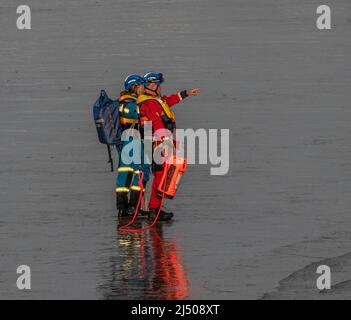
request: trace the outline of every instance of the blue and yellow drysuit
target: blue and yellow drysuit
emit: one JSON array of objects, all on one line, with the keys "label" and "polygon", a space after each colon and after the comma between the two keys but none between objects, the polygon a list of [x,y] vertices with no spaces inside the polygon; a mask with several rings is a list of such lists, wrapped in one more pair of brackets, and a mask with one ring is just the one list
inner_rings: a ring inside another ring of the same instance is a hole
[{"label": "blue and yellow drysuit", "polygon": [[[117,209],[121,215],[125,214],[129,211],[133,211],[137,205],[140,197],[140,192],[144,192],[139,185],[139,172],[143,171],[143,182],[144,190],[150,176],[150,165],[144,163],[144,141],[141,139],[141,148],[133,151],[142,153],[136,157],[141,159],[141,164],[133,162],[129,164],[124,163],[122,157],[122,149],[133,141],[133,137],[128,141],[124,141],[117,149],[118,153],[119,165],[117,171],[116,187],[117,201]],[[122,130],[131,129],[139,130],[140,133],[139,107],[136,102],[138,96],[134,94],[125,94],[120,96],[119,101],[120,123],[122,127]]]}]

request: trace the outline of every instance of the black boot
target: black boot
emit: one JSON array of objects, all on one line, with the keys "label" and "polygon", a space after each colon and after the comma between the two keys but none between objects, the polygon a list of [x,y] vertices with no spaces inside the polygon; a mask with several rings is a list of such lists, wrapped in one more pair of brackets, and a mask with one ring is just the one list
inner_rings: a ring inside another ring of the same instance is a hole
[{"label": "black boot", "polygon": [[142,191],[137,191],[133,190],[130,192],[130,196],[129,207],[134,207],[135,209],[138,204],[140,196],[140,192]]},{"label": "black boot", "polygon": [[133,216],[134,216],[136,208],[137,207],[131,206],[129,206],[127,210],[127,215],[132,217]]},{"label": "black boot", "polygon": [[[161,209],[161,211],[158,218],[158,221],[170,221],[173,217],[173,213],[171,212],[167,212]],[[148,220],[153,222],[156,218],[157,215],[159,211],[159,208],[155,208],[157,209],[150,209],[148,215]]]},{"label": "black boot", "polygon": [[119,217],[128,216],[128,210],[127,212],[128,206],[128,198],[127,193],[123,192],[117,192],[116,195],[116,205]]},{"label": "black boot", "polygon": [[139,215],[144,218],[148,217],[149,213],[149,211],[144,211],[143,209],[139,209]]},{"label": "black boot", "polygon": [[129,215],[128,211],[124,210],[118,210],[118,217],[125,217],[129,216]]},{"label": "black boot", "polygon": [[[144,191],[134,190],[133,189],[130,193],[129,207],[129,211],[133,211],[131,212],[132,216],[135,212],[135,210],[139,202],[140,196],[140,192],[143,192],[143,197],[145,196]],[[147,217],[148,213],[148,211],[144,211],[142,208],[143,204],[143,200],[140,205],[138,214],[142,217]],[[143,182],[143,184],[144,190],[145,190],[147,182]]]}]

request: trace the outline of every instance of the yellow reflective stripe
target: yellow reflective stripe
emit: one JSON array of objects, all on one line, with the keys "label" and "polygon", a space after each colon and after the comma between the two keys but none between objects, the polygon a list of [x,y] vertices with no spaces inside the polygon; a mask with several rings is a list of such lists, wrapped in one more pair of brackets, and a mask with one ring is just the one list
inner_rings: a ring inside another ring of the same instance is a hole
[{"label": "yellow reflective stripe", "polygon": [[121,116],[120,121],[122,125],[125,124],[129,124],[138,123],[138,120],[137,119],[133,119],[122,117]]},{"label": "yellow reflective stripe", "polygon": [[124,187],[118,187],[117,189],[116,187],[116,192],[129,192],[129,189]]},{"label": "yellow reflective stripe", "polygon": [[140,170],[137,170],[133,173],[138,174],[140,173]]},{"label": "yellow reflective stripe", "polygon": [[134,172],[133,168],[129,167],[119,167],[117,171],[120,172]]},{"label": "yellow reflective stripe", "polygon": [[136,191],[141,191],[141,188],[138,186],[133,186],[132,185],[131,190]]}]

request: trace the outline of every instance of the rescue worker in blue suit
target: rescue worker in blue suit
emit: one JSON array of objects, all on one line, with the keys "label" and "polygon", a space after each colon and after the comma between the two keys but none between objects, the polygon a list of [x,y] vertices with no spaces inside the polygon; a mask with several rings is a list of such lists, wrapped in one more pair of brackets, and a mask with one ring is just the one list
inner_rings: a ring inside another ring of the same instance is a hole
[{"label": "rescue worker in blue suit", "polygon": [[[133,137],[128,141],[124,141],[118,149],[119,166],[117,170],[116,189],[116,195],[118,215],[121,216],[128,216],[134,214],[140,197],[140,193],[144,193],[146,184],[148,182],[150,174],[150,165],[144,163],[143,140],[141,142],[141,146],[140,150],[132,149],[136,152],[140,152],[137,158],[141,159],[141,163],[133,163],[128,164],[124,163],[121,155],[123,148],[133,141]],[[131,75],[126,78],[124,83],[125,91],[122,91],[119,98],[120,123],[123,131],[129,129],[141,130],[140,121],[139,108],[136,102],[139,95],[144,92],[144,80],[141,76],[135,75]],[[139,180],[141,170],[143,173],[143,188],[141,188]]]}]

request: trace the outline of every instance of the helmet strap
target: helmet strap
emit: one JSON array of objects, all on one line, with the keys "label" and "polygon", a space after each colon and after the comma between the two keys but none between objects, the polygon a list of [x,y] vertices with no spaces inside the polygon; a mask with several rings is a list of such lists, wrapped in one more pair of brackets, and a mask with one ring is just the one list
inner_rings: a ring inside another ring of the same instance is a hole
[{"label": "helmet strap", "polygon": [[128,89],[130,90],[128,90],[130,94],[136,93],[137,91],[137,89],[138,85],[134,84],[133,86]]},{"label": "helmet strap", "polygon": [[150,89],[152,88],[145,87],[145,90],[148,90],[152,92],[157,96],[159,95],[158,88],[159,90],[159,84],[156,89],[157,90]]}]

